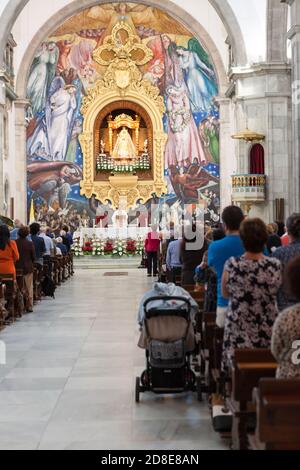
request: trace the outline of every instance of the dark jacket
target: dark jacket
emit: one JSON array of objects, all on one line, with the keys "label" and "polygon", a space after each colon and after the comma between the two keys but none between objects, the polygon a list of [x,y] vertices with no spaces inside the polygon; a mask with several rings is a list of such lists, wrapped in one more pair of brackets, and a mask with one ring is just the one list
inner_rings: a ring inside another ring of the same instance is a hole
[{"label": "dark jacket", "polygon": [[40,237],[36,235],[31,235],[31,239],[34,246],[36,259],[38,260],[42,258],[46,251],[45,243],[43,239],[43,238]]},{"label": "dark jacket", "polygon": [[57,243],[56,247],[57,245],[57,249],[58,248],[61,250],[62,254],[62,255],[66,255],[68,252],[66,245],[65,245],[62,243]]},{"label": "dark jacket", "polygon": [[63,236],[62,238],[63,242],[63,246],[64,244],[65,246],[68,254],[71,250],[71,244],[69,238],[67,236]]},{"label": "dark jacket", "polygon": [[16,269],[22,269],[25,275],[28,274],[33,273],[34,268],[35,256],[35,251],[33,243],[29,241],[26,239],[19,238],[16,242],[18,249],[20,257],[18,261],[16,263]]},{"label": "dark jacket", "polygon": [[197,267],[202,263],[203,257],[207,249],[207,242],[205,242],[203,247],[199,250],[190,250],[186,249],[186,242],[184,241],[182,242],[180,258],[182,263],[182,281],[184,285],[193,284],[195,283],[194,279],[195,275],[195,271]]}]

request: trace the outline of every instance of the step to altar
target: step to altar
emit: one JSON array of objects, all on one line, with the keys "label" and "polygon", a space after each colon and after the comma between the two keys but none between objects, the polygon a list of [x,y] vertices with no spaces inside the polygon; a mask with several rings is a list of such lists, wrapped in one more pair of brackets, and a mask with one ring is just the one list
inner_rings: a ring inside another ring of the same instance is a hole
[{"label": "step to altar", "polygon": [[141,256],[129,257],[114,258],[98,256],[84,256],[82,257],[74,257],[74,264],[75,268],[82,269],[97,269],[101,270],[120,269],[135,269],[139,267],[141,263]]}]

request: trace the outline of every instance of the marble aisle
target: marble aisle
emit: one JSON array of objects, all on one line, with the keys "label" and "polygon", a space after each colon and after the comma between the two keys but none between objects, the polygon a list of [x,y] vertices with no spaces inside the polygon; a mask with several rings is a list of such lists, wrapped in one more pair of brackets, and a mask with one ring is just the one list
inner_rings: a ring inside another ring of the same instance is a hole
[{"label": "marble aisle", "polygon": [[0,339],[7,345],[7,365],[0,367],[0,449],[184,449],[221,449],[225,446],[212,429],[207,405],[198,403],[195,396],[189,395],[163,398],[151,395],[143,395],[141,403],[137,406],[134,401],[134,377],[142,372],[144,364],[144,352],[136,347],[138,335],[136,323],[136,314],[140,298],[153,281],[146,278],[144,270],[129,270],[129,277],[104,277],[104,271],[77,270],[75,277],[58,290],[56,300],[46,300],[36,307],[35,312],[0,333]]}]

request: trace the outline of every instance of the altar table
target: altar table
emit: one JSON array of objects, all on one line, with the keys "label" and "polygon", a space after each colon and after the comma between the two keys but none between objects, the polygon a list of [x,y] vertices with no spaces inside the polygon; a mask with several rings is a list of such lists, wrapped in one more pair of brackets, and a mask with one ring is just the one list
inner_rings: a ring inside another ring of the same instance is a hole
[{"label": "altar table", "polygon": [[125,228],[117,228],[112,226],[107,228],[87,228],[83,227],[74,233],[74,239],[79,238],[83,242],[87,238],[91,239],[95,238],[102,239],[110,239],[114,240],[119,239],[125,240],[126,239],[131,239],[136,240],[139,238],[145,239],[150,230],[149,226],[141,228],[134,226],[129,226]]}]

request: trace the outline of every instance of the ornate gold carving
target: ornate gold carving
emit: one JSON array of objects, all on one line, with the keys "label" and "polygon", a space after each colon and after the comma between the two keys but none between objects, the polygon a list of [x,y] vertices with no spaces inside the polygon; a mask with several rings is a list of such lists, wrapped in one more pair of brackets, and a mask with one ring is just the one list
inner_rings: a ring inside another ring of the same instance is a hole
[{"label": "ornate gold carving", "polygon": [[266,136],[264,134],[260,134],[256,132],[252,131],[247,128],[246,129],[239,133],[238,134],[232,135],[232,139],[237,140],[243,140],[247,142],[252,142],[256,141],[259,142],[265,140]]},{"label": "ornate gold carving", "polygon": [[117,116],[114,120],[111,115],[108,121],[109,133],[109,137],[110,155],[112,155],[113,149],[113,131],[120,129],[122,127],[124,127],[135,130],[135,141],[136,153],[138,156],[139,150],[139,137],[140,123],[141,119],[140,116],[136,115],[136,121],[130,116],[123,113]]},{"label": "ornate gold carving", "polygon": [[125,90],[130,84],[131,80],[141,80],[141,74],[137,66],[141,66],[146,64],[153,58],[153,54],[152,50],[142,43],[139,37],[134,34],[130,26],[126,22],[122,21],[116,24],[112,30],[112,34],[105,39],[103,44],[94,52],[93,57],[96,62],[103,66],[108,66],[106,74],[106,79],[115,83],[120,90]]},{"label": "ornate gold carving", "polygon": [[[108,66],[103,78],[98,80],[94,86],[88,91],[88,95],[84,98],[81,110],[84,117],[83,132],[80,138],[84,157],[84,178],[81,184],[81,193],[88,197],[94,195],[102,202],[111,201],[114,208],[118,207],[120,196],[127,196],[128,207],[133,207],[140,198],[144,202],[150,199],[153,193],[160,197],[166,190],[164,178],[164,150],[167,137],[164,132],[162,119],[165,112],[165,104],[158,88],[152,85],[148,80],[144,80],[138,66],[144,65],[152,59],[153,53],[133,32],[130,26],[125,22],[121,21],[116,24],[112,31],[112,35],[106,38],[103,45],[94,52],[94,58],[100,65]],[[96,181],[94,163],[95,152],[94,133],[94,125],[100,110],[111,103],[120,100],[120,96],[129,101],[143,107],[151,119],[153,131],[153,175],[152,179],[141,181],[136,177],[125,175],[111,178],[107,181]]]}]

